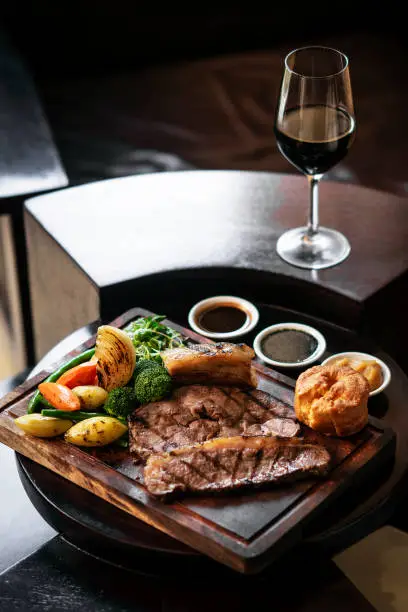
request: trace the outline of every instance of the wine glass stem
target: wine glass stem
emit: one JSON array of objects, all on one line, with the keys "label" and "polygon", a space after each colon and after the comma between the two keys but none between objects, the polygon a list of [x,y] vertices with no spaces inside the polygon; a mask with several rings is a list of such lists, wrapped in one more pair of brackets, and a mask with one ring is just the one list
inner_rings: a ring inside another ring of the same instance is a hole
[{"label": "wine glass stem", "polygon": [[307,229],[307,233],[308,237],[312,237],[318,232],[319,222],[318,190],[319,186],[319,182],[321,178],[321,175],[308,175],[307,178],[309,183],[310,197],[310,202],[309,215]]}]

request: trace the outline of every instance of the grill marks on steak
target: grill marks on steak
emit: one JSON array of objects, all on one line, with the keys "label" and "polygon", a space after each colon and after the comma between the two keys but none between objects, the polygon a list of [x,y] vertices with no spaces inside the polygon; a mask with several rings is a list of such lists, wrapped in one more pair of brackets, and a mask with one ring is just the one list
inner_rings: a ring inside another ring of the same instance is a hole
[{"label": "grill marks on steak", "polygon": [[272,410],[275,415],[281,417],[295,420],[296,419],[294,410],[288,405],[281,402],[276,401],[272,396],[262,390],[256,389],[257,390],[252,390],[248,393],[252,398],[267,410]]},{"label": "grill marks on steak", "polygon": [[266,484],[292,481],[313,476],[322,476],[327,473],[330,463],[330,456],[327,450],[320,445],[306,444],[299,440],[286,440],[270,437],[231,437],[212,440],[193,446],[178,449],[164,455],[150,456],[144,470],[145,485],[151,494],[162,497],[185,492],[216,492]]},{"label": "grill marks on steak", "polygon": [[137,409],[129,418],[130,450],[139,460],[146,461],[151,454],[168,452],[178,448],[192,445],[216,438],[225,438],[237,436],[257,436],[274,435],[284,437],[292,437],[297,435],[300,429],[292,409],[264,394],[260,396],[262,404],[255,394],[249,395],[236,388],[226,388],[214,386],[191,385],[177,389],[171,399],[148,404]]},{"label": "grill marks on steak", "polygon": [[216,492],[325,475],[329,469],[330,455],[324,447],[307,443],[295,437],[299,432],[299,425],[291,408],[258,390],[247,393],[233,387],[192,385],[176,389],[171,399],[152,403],[138,408],[129,419],[130,449],[136,458],[147,462],[144,469],[144,482],[150,494],[165,498],[176,493],[191,492]]}]

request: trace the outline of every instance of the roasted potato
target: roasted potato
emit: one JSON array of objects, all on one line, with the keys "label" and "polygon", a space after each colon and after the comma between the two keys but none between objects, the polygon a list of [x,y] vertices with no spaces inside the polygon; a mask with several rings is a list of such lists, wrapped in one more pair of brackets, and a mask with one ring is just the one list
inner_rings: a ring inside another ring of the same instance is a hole
[{"label": "roasted potato", "polygon": [[49,417],[45,417],[38,413],[34,413],[32,414],[26,414],[15,419],[15,424],[26,433],[30,434],[37,437],[49,438],[58,436],[66,432],[73,425],[72,421]]},{"label": "roasted potato", "polygon": [[107,391],[98,386],[90,385],[84,385],[72,388],[73,393],[78,397],[81,405],[81,410],[88,410],[92,411],[98,408],[104,404],[108,396]]},{"label": "roasted potato", "polygon": [[70,443],[78,446],[93,447],[105,446],[113,442],[122,436],[127,430],[127,426],[122,423],[117,419],[109,416],[97,416],[79,422],[69,429],[65,434],[65,440]]}]

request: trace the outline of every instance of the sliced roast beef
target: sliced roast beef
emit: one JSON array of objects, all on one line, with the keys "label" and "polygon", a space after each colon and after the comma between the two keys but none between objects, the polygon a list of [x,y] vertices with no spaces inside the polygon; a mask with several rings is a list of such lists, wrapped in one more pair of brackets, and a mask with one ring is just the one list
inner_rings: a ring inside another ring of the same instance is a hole
[{"label": "sliced roast beef", "polygon": [[174,450],[164,455],[150,455],[144,470],[145,484],[149,492],[155,496],[164,497],[178,493],[193,492],[205,493],[227,491],[252,486],[258,486],[269,483],[279,483],[317,476],[324,476],[329,468],[330,456],[327,450],[320,445],[306,444],[299,440],[285,440],[274,437],[252,437],[248,438],[240,437],[220,438]]},{"label": "sliced roast beef", "polygon": [[198,385],[191,385],[177,389],[170,399],[151,403],[140,407],[129,417],[130,449],[136,459],[144,461],[152,454],[162,453],[190,445],[221,437],[248,436],[265,436],[294,437],[299,433],[300,427],[296,420],[293,410],[269,396],[267,403],[263,393],[261,404],[255,395],[250,395],[236,388]]}]

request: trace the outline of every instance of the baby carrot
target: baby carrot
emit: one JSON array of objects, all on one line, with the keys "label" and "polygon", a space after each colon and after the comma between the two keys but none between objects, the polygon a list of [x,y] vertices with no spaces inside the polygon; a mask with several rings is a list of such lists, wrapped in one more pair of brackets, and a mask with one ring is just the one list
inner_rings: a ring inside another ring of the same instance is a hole
[{"label": "baby carrot", "polygon": [[87,362],[78,365],[72,368],[64,373],[58,378],[56,382],[67,387],[71,389],[77,386],[89,385],[93,385],[95,380],[96,374],[96,362]]},{"label": "baby carrot", "polygon": [[67,387],[57,383],[51,382],[43,382],[38,387],[41,394],[52,406],[59,410],[72,412],[80,409],[80,402],[78,397],[74,394],[72,390]]}]

